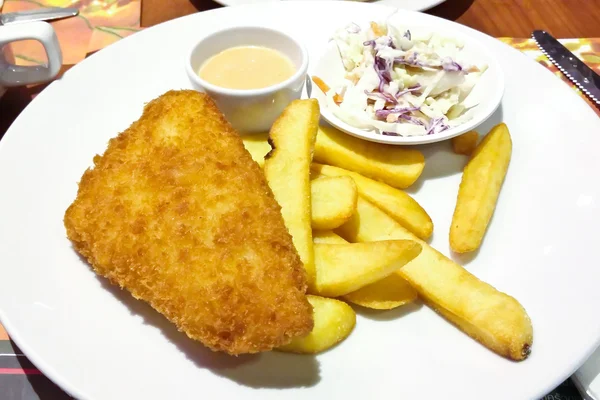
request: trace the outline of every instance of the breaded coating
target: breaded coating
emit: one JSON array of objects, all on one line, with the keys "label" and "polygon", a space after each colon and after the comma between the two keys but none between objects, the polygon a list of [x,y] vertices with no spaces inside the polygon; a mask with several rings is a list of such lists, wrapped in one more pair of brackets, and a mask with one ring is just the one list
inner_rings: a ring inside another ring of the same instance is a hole
[{"label": "breaded coating", "polygon": [[86,171],[81,179],[77,196],[66,212],[64,222],[68,237],[97,273],[131,292],[134,297],[146,301],[191,338],[200,341],[210,348],[233,354],[261,352],[289,343],[292,338],[308,334],[313,328],[312,308],[305,295],[307,285],[304,269],[287,230],[277,204],[260,168],[243,146],[243,142],[207,95],[190,90],[170,91],[147,104],[140,119],[110,142],[104,155],[94,157],[94,167]]}]

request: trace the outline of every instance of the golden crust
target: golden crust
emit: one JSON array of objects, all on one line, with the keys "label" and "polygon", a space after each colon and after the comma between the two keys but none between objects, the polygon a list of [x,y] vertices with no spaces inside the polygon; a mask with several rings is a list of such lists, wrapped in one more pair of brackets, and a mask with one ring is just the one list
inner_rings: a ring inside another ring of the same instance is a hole
[{"label": "golden crust", "polygon": [[110,142],[104,155],[94,157],[94,168],[86,170],[80,182],[77,197],[66,212],[64,222],[68,236],[76,248],[90,263],[96,272],[131,292],[134,297],[145,301],[164,315],[189,337],[200,341],[210,348],[236,354],[264,351],[289,343],[292,338],[308,334],[313,328],[312,308],[306,298],[306,276],[277,204],[261,170],[245,149],[241,140],[208,96],[194,91],[169,91],[147,104],[140,119]]}]

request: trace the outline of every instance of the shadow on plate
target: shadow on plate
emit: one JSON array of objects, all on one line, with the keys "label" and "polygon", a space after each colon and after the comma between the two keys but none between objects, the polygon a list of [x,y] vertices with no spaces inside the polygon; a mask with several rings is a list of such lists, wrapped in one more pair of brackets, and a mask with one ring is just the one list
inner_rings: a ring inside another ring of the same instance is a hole
[{"label": "shadow on plate", "polygon": [[181,332],[161,314],[156,311],[146,303],[133,298],[129,292],[109,283],[107,279],[96,275],[103,288],[109,291],[120,301],[127,306],[131,314],[141,316],[146,324],[159,328],[165,337],[172,343],[200,368],[208,368],[215,374],[228,378],[240,384],[255,388],[277,388],[308,387],[313,386],[320,381],[320,368],[318,362],[314,356],[306,355],[298,355],[275,352],[242,355],[235,357],[219,352],[213,352],[200,343],[189,338]]},{"label": "shadow on plate", "polygon": [[415,301],[415,302],[401,306],[391,310],[377,310],[371,309],[356,305],[352,305],[358,315],[362,316],[369,319],[379,321],[387,321],[396,319],[401,318],[409,314],[417,311],[422,308],[422,304],[419,300]]},{"label": "shadow on plate", "polygon": [[402,190],[410,194],[415,194],[419,192],[426,181],[454,175],[461,173],[467,160],[466,156],[455,154],[452,150],[450,140],[445,141],[423,146],[417,147],[425,155],[425,166],[421,175],[415,183],[409,187]]},{"label": "shadow on plate", "polygon": [[[94,272],[95,278],[100,282],[101,286],[126,306],[131,314],[142,317],[144,324],[158,328],[168,341],[173,344],[191,361],[200,368],[210,369],[212,373],[232,380],[239,384],[254,388],[279,388],[312,387],[320,381],[320,367],[315,355],[299,355],[274,351],[256,354],[247,354],[236,357],[220,352],[213,352],[199,342],[189,338],[183,333],[178,331],[175,325],[170,322],[162,315],[145,302],[134,298],[128,291],[110,283],[107,279],[100,276]],[[73,247],[73,250],[86,265],[91,268],[88,262]]]},{"label": "shadow on plate", "polygon": [[[403,190],[410,194],[415,194],[420,190],[425,181],[429,180],[433,180],[462,173],[464,167],[469,158],[454,153],[452,149],[451,140],[444,141],[416,147],[425,155],[425,167],[420,177],[413,185]],[[482,136],[488,133],[492,127],[503,121],[503,116],[502,105],[483,123],[474,129]]]},{"label": "shadow on plate", "polygon": [[[457,253],[452,251],[450,252],[451,256],[451,259],[460,265],[465,266],[467,265],[476,258],[479,253],[481,246],[479,248],[474,251],[466,253]],[[485,236],[484,239],[485,241]]]}]

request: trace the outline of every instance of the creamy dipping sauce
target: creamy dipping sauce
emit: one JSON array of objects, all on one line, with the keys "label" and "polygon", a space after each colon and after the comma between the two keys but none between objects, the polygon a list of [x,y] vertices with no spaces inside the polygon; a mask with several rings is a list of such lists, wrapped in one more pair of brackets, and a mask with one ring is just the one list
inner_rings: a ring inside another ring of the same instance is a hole
[{"label": "creamy dipping sauce", "polygon": [[224,88],[235,89],[260,89],[280,83],[291,77],[295,72],[296,68],[290,59],[280,52],[266,47],[252,46],[241,46],[227,49],[209,58],[199,69],[198,73],[199,77],[210,83]]}]

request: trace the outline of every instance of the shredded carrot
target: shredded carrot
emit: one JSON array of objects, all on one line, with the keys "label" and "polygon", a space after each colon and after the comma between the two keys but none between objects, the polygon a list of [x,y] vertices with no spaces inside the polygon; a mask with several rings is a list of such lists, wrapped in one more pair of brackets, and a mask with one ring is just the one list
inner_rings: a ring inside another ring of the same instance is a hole
[{"label": "shredded carrot", "polygon": [[[328,94],[326,93],[329,92],[330,88],[322,79],[316,76],[312,76],[312,80],[319,88],[324,94]],[[343,97],[340,95],[336,93],[333,97],[334,102],[339,105],[343,102]]]},{"label": "shredded carrot", "polygon": [[316,76],[312,76],[312,81],[318,86],[321,91],[325,94],[330,90],[330,87],[320,78]]},{"label": "shredded carrot", "polygon": [[384,36],[387,34],[386,30],[381,28],[377,23],[372,21],[371,23],[370,21],[370,26],[372,30],[376,37],[379,37]]}]

